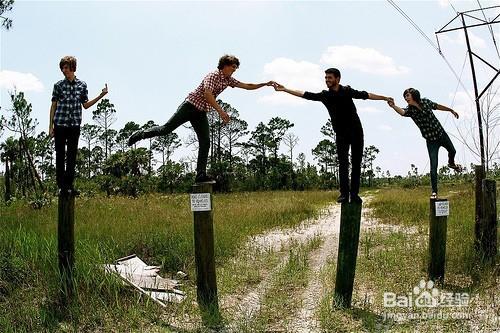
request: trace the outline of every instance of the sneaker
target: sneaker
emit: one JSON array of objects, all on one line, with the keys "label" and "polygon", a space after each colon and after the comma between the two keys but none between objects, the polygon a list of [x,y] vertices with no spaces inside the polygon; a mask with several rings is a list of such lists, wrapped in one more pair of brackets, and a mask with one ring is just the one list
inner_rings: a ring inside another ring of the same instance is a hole
[{"label": "sneaker", "polygon": [[67,191],[71,194],[75,197],[76,197],[80,196],[81,192],[77,189],[73,188],[71,188]]},{"label": "sneaker", "polygon": [[132,146],[133,145],[137,142],[143,139],[144,138],[144,134],[143,130],[138,130],[129,137],[128,142],[128,146]]},{"label": "sneaker", "polygon": [[461,165],[457,164],[456,165],[453,161],[453,163],[448,163],[448,167],[452,169],[457,172],[463,171],[462,170],[462,169]]},{"label": "sneaker", "polygon": [[206,172],[201,172],[197,174],[195,179],[195,183],[202,183],[211,182],[215,182],[214,178],[206,174]]},{"label": "sneaker", "polygon": [[350,202],[352,203],[356,203],[361,204],[363,202],[360,196],[356,194],[351,194],[350,198]]},{"label": "sneaker", "polygon": [[337,203],[344,203],[348,202],[348,196],[344,194],[341,194],[337,199]]},{"label": "sneaker", "polygon": [[433,192],[430,197],[430,199],[437,199],[437,193],[435,192]]}]

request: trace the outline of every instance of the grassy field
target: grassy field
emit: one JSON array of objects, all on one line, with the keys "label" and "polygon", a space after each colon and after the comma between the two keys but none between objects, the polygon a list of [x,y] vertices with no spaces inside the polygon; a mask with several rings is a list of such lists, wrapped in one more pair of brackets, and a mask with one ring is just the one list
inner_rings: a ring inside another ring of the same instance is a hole
[{"label": "grassy field", "polygon": [[[471,297],[470,306],[463,308],[456,308],[441,309],[450,319],[393,320],[391,312],[403,312],[401,318],[409,317],[408,312],[415,311],[424,317],[422,309],[388,309],[383,307],[383,292],[392,292],[398,295],[408,295],[422,279],[427,280],[429,207],[428,188],[405,189],[389,188],[371,192],[372,199],[369,205],[372,216],[388,226],[384,228],[377,228],[361,231],[352,309],[344,310],[332,306],[332,296],[325,296],[319,314],[324,330],[335,332],[432,332],[489,332],[500,327],[500,268],[499,264],[483,263],[474,250],[474,191],[471,185],[442,187],[441,195],[448,198],[450,203],[450,215],[448,219],[445,283],[437,285],[438,290],[455,293],[466,293]],[[324,284],[328,295],[333,295],[335,268],[335,261],[324,269]],[[466,320],[452,319],[463,315],[470,316]]]},{"label": "grassy field", "polygon": [[[194,277],[194,258],[192,222],[188,195],[153,195],[132,199],[119,197],[105,198],[77,198],[76,203],[75,231],[76,243],[76,302],[63,314],[55,301],[60,283],[58,279],[56,229],[57,201],[39,210],[33,210],[22,202],[16,202],[9,206],[0,206],[0,332],[79,331],[127,332],[132,331],[169,331],[167,323],[162,321],[160,311],[156,305],[140,300],[134,292],[122,286],[99,269],[100,264],[112,262],[118,258],[135,253],[150,265],[161,265],[165,276],[180,270],[187,272],[190,277]],[[333,199],[335,194],[328,192],[263,192],[259,193],[240,193],[214,196],[214,219],[216,239],[216,260],[219,267],[236,253],[249,236],[276,227],[294,226],[304,219],[315,215],[318,209]],[[194,281],[189,279],[185,289],[192,294]],[[182,310],[193,311],[192,307]]]},{"label": "grassy field", "polygon": [[[76,300],[64,313],[56,300],[59,284],[56,249],[57,201],[39,210],[33,210],[21,201],[0,208],[0,332],[170,332],[176,320],[193,321],[194,332],[200,327],[198,307],[192,302],[196,299],[193,249],[192,218],[187,195],[151,195],[134,199],[118,197],[106,198],[78,198],[76,202]],[[352,309],[342,309],[335,306],[332,298],[336,265],[336,253],[322,269],[322,279],[325,292],[316,316],[325,332],[473,332],[500,328],[500,296],[499,266],[481,262],[473,250],[474,232],[474,193],[471,185],[442,186],[441,195],[450,199],[445,282],[437,287],[442,291],[468,293],[471,297],[471,304],[467,309],[470,320],[397,320],[384,318],[383,293],[409,294],[421,279],[427,279],[428,210],[428,188],[403,189],[385,188],[368,192],[370,216],[377,219],[377,227],[361,231]],[[270,286],[262,296],[261,309],[250,322],[237,322],[236,330],[240,332],[259,332],[271,328],[279,329],[285,324],[286,314],[291,315],[300,307],[300,300],[289,296],[300,294],[307,282],[310,272],[309,257],[323,242],[321,236],[277,253],[259,249],[243,249],[248,237],[275,228],[293,227],[303,220],[316,215],[319,209],[335,199],[337,193],[319,192],[273,192],[218,194],[214,196],[217,274],[220,300],[229,300],[221,306],[225,322],[236,319],[230,315],[231,297],[252,289],[268,274]],[[135,252],[149,264],[162,266],[161,274],[167,277],[179,270],[185,271],[189,276],[182,289],[187,292],[187,301],[163,310],[103,273],[98,266]]]}]

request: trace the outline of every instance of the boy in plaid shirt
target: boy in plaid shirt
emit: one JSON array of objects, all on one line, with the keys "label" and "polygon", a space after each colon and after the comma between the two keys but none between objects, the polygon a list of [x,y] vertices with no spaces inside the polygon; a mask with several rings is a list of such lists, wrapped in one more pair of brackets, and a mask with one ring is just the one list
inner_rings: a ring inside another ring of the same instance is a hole
[{"label": "boy in plaid shirt", "polygon": [[82,105],[86,110],[92,106],[108,93],[107,83],[98,96],[89,102],[88,97],[88,92],[86,83],[76,78],[75,74],[76,68],[76,58],[69,56],[65,56],[60,61],[59,66],[65,78],[54,85],[52,96],[52,102],[50,110],[49,135],[55,138],[56,162],[56,179],[59,193],[78,194],[73,185],[75,174],[76,159],[82,114]]},{"label": "boy in plaid shirt", "polygon": [[430,162],[430,171],[432,192],[430,198],[434,199],[437,198],[438,188],[437,174],[438,160],[438,152],[440,147],[444,147],[448,152],[448,167],[460,173],[462,167],[455,163],[455,159],[456,151],[449,137],[434,114],[432,110],[449,111],[455,118],[459,118],[458,113],[446,106],[438,104],[426,98],[421,98],[419,90],[412,88],[408,88],[403,92],[403,96],[408,105],[406,108],[401,108],[396,105],[393,100],[388,101],[389,106],[402,116],[411,118],[420,130],[423,137],[426,141]]},{"label": "boy in plaid shirt", "polygon": [[250,90],[254,90],[266,86],[273,86],[273,81],[257,84],[247,83],[243,83],[233,78],[232,75],[238,68],[240,63],[237,57],[230,55],[224,55],[219,60],[217,70],[208,74],[196,89],[188,95],[165,125],[138,131],[131,135],[128,141],[130,147],[140,140],[157,136],[166,135],[170,133],[183,124],[189,121],[197,135],[199,143],[199,149],[197,163],[197,174],[194,182],[206,182],[213,179],[206,174],[206,170],[210,145],[210,138],[207,114],[212,108],[216,110],[225,124],[230,121],[229,115],[224,111],[216,101],[216,97],[229,86]]}]

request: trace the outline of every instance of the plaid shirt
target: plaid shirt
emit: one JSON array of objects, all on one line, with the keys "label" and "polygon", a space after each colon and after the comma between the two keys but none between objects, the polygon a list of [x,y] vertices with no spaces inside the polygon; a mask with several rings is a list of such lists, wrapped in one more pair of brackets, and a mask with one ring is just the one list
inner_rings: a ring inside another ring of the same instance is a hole
[{"label": "plaid shirt", "polygon": [[57,102],[57,105],[54,117],[54,123],[56,126],[69,127],[79,127],[82,120],[82,103],[88,102],[88,93],[87,86],[85,82],[75,78],[72,82],[67,79],[59,81],[54,85],[52,96],[52,102]]},{"label": "plaid shirt", "polygon": [[437,104],[428,99],[423,98],[421,104],[421,110],[414,106],[410,105],[406,108],[404,108],[405,112],[404,117],[411,117],[412,119],[420,130],[423,137],[427,140],[434,141],[439,139],[444,132],[444,130],[436,117],[432,111],[433,109],[437,109]]},{"label": "plaid shirt", "polygon": [[224,90],[229,86],[233,88],[241,82],[231,77],[225,77],[221,70],[217,70],[206,75],[200,85],[192,92],[188,96],[185,100],[192,104],[198,109],[202,111],[210,111],[212,107],[205,98],[204,93],[205,89],[209,89],[213,94],[215,98]]}]

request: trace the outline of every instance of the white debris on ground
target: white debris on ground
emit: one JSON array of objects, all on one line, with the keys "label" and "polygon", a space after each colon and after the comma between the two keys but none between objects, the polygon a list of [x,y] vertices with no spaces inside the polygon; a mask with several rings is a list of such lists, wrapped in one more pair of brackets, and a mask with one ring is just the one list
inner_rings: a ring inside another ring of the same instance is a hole
[{"label": "white debris on ground", "polygon": [[166,308],[166,305],[162,302],[168,302],[179,303],[186,297],[184,292],[178,289],[180,285],[177,280],[164,278],[158,275],[160,268],[159,266],[149,266],[134,254],[129,256],[116,260],[114,264],[108,264],[104,265],[105,271],[110,274],[114,274],[121,278],[126,284],[130,285],[143,294],[149,297],[158,304]]}]

